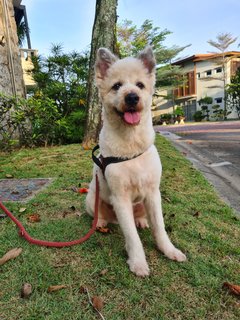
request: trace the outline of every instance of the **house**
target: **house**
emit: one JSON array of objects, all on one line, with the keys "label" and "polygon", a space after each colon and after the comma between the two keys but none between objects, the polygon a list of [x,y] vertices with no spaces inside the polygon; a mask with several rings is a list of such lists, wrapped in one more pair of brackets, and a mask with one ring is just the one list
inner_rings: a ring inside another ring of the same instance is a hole
[{"label": "house", "polygon": [[[153,112],[153,116],[168,113],[172,113],[175,106],[178,105],[182,106],[187,120],[193,120],[193,116],[197,110],[201,110],[201,107],[198,102],[201,99],[207,96],[213,99],[212,105],[218,104],[224,110],[224,103],[225,85],[229,83],[231,78],[236,72],[236,71],[240,66],[240,52],[235,51],[224,52],[224,56],[220,53],[197,54],[177,61],[174,64],[182,67],[185,80],[184,85],[173,90],[173,101],[168,101],[162,97],[157,100]],[[229,119],[237,118],[237,114],[234,109],[228,116]],[[170,93],[165,91],[161,93],[163,96]],[[210,118],[212,114],[211,105],[210,106]]]}]

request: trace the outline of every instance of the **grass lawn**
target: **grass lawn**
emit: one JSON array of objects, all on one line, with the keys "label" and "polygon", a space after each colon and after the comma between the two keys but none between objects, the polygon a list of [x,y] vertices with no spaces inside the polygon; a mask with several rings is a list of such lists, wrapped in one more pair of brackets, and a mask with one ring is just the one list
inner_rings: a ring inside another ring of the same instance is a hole
[{"label": "grass lawn", "polygon": [[[23,249],[22,254],[15,259],[9,261],[0,267],[0,320],[54,320],[76,320],[101,319],[89,303],[86,293],[82,292],[81,287],[87,287],[91,296],[101,296],[105,302],[102,311],[104,318],[109,320],[120,319],[137,320],[146,319],[163,320],[182,319],[186,320],[195,319],[223,320],[240,319],[240,304],[238,298],[222,287],[224,281],[240,285],[239,259],[240,255],[240,222],[234,215],[231,209],[218,198],[213,189],[205,179],[165,138],[157,136],[156,142],[163,164],[163,177],[161,186],[166,227],[174,244],[187,254],[188,261],[184,263],[170,261],[157,251],[152,238],[150,230],[139,230],[152,274],[146,278],[138,278],[129,271],[126,261],[123,236],[118,226],[111,226],[112,234],[95,233],[85,244],[61,249],[40,247],[29,244],[18,236],[17,229],[9,219],[0,219],[0,257],[12,248],[19,247]],[[7,173],[16,178],[27,178],[50,177],[54,179],[51,185],[26,203],[6,203],[7,207],[19,217],[33,237],[48,240],[62,241],[76,239],[87,232],[91,224],[91,219],[85,212],[85,195],[73,192],[72,187],[90,182],[92,169],[91,152],[82,150],[80,144],[48,148],[24,149],[7,154],[0,152],[0,178],[5,178]],[[20,290],[23,283],[30,283],[34,291],[28,300],[20,297]],[[53,285],[65,285],[68,287],[48,294],[48,287]],[[29,222],[28,215],[39,213],[42,221],[33,223]],[[20,214],[19,209],[24,207],[25,211]],[[84,213],[80,217],[75,212]]]}]

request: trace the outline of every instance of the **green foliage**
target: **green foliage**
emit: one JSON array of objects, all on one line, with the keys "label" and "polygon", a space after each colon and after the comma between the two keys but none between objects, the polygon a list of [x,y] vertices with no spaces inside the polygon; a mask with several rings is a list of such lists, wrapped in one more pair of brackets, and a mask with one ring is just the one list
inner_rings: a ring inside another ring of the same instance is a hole
[{"label": "green foliage", "polygon": [[202,112],[203,111],[199,110],[198,111],[197,110],[193,116],[194,120],[197,122],[198,122],[202,121],[204,117]]},{"label": "green foliage", "polygon": [[26,39],[27,34],[29,31],[29,29],[28,29],[26,24],[23,20],[17,27],[18,43],[20,47],[22,47],[25,39]]},{"label": "green foliage", "polygon": [[0,95],[0,117],[2,126],[0,128],[0,134],[1,138],[0,143],[0,148],[4,150],[9,149],[15,146],[45,146],[55,144],[60,144],[78,142],[83,138],[85,118],[85,109],[82,107],[66,116],[63,117],[57,106],[55,101],[45,96],[39,97],[33,97],[26,99],[17,98]]},{"label": "green foliage", "polygon": [[213,103],[213,98],[208,96],[204,96],[206,97],[202,98],[198,101],[199,105],[208,104],[206,105],[211,104]]},{"label": "green foliage", "polygon": [[198,102],[200,106],[201,104],[201,108],[204,113],[203,116],[204,119],[205,117],[208,122],[209,120],[209,114],[210,112],[209,107],[208,105],[213,103],[213,101],[212,97],[206,96],[203,98],[201,98]]},{"label": "green foliage", "polygon": [[[34,98],[44,105],[46,100],[49,99],[53,102],[55,110],[58,114],[58,116],[56,120],[58,124],[58,134],[54,134],[53,138],[54,144],[57,137],[57,141],[64,143],[80,142],[83,138],[84,130],[83,131],[86,115],[85,107],[86,97],[86,90],[88,71],[88,53],[80,54],[74,51],[68,54],[64,53],[61,45],[53,45],[51,51],[51,55],[46,58],[39,56],[33,59],[34,68],[31,74],[38,85],[30,92]],[[49,108],[53,111],[52,106]]]},{"label": "green foliage", "polygon": [[227,104],[229,111],[235,109],[237,112],[239,120],[240,118],[240,69],[238,69],[236,73],[231,79],[231,80],[230,84],[227,85],[226,90],[226,98]]},{"label": "green foliage", "polygon": [[2,138],[0,144],[0,149],[8,149],[14,146],[30,146],[39,145],[58,144],[64,142],[67,129],[67,125],[61,118],[61,116],[55,103],[52,99],[46,97],[39,99],[33,98],[25,99],[5,96],[1,94],[0,97],[0,116],[2,125],[0,128],[0,135]]},{"label": "green foliage", "polygon": [[46,58],[39,56],[33,58],[34,69],[31,73],[37,85],[31,92],[35,95],[41,94],[41,96],[46,96],[49,98],[54,100],[63,116],[67,115],[78,108],[79,104],[79,100],[86,101],[86,89],[88,70],[88,55],[84,54],[82,55],[76,52],[74,52],[67,54],[63,53],[62,45],[53,45],[51,49],[51,55]]},{"label": "green foliage", "polygon": [[139,29],[136,25],[133,25],[133,22],[125,19],[122,23],[117,25],[117,37],[118,41],[117,46],[119,55],[122,57],[129,56],[133,56],[143,49],[147,45],[152,45],[158,66],[157,71],[157,86],[171,86],[176,87],[179,85],[179,81],[182,85],[184,79],[182,77],[178,77],[182,74],[181,68],[178,66],[171,65],[172,60],[189,45],[181,47],[175,46],[168,48],[162,44],[166,38],[171,32],[166,29],[162,30],[158,27],[153,27],[153,22],[149,20],[145,20]]},{"label": "green foliage", "polygon": [[84,128],[86,113],[85,115],[85,111],[83,108],[72,112],[69,116],[66,117],[66,122],[68,130],[67,133],[67,141],[73,142],[74,143],[78,143],[79,141],[79,137],[83,137],[84,133]]},{"label": "green foliage", "polygon": [[224,118],[224,111],[219,104],[216,104],[212,106],[213,112],[213,118],[216,120],[223,120]]},{"label": "green foliage", "polygon": [[173,113],[176,117],[180,116],[184,116],[184,112],[182,107],[181,106],[177,106]]},{"label": "green foliage", "polygon": [[234,36],[230,33],[219,33],[216,37],[217,41],[211,40],[206,41],[212,46],[219,50],[220,52],[224,53],[232,43],[236,42],[237,38],[238,37],[232,37]]}]

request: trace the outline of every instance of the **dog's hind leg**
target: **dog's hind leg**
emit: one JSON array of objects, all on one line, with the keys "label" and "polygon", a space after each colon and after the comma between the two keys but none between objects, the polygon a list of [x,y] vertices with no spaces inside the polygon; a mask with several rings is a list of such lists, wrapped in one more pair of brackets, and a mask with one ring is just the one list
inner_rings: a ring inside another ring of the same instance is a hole
[{"label": "dog's hind leg", "polygon": [[149,268],[146,259],[142,244],[137,231],[134,219],[132,204],[131,200],[124,197],[112,196],[111,199],[118,221],[125,237],[126,247],[127,252],[129,257],[128,262],[130,270],[138,276],[142,276],[143,277],[149,275]]},{"label": "dog's hind leg", "polygon": [[134,215],[135,223],[138,228],[143,228],[141,229],[148,228],[149,228],[148,220],[146,215],[146,211],[143,203],[138,203],[134,205],[133,206],[133,211]]},{"label": "dog's hind leg", "polygon": [[156,242],[158,249],[164,253],[164,255],[173,260],[181,262],[186,260],[186,256],[172,244],[166,232],[163,219],[161,201],[161,196],[159,190],[155,190],[157,191],[149,193],[145,200],[145,205],[149,215],[153,232]]}]

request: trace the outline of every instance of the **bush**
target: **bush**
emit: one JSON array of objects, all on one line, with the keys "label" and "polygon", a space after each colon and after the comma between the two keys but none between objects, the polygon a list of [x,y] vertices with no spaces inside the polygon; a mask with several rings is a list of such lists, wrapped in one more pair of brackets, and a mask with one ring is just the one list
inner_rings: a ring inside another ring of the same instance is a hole
[{"label": "bush", "polygon": [[67,141],[71,142],[72,143],[78,143],[83,140],[84,134],[84,130],[86,117],[86,113],[84,108],[82,106],[82,108],[71,113],[66,119],[67,127],[68,127],[67,136]]},{"label": "bush", "polygon": [[202,121],[204,117],[202,111],[198,110],[200,111],[196,111],[194,115],[193,116],[193,117],[196,122],[198,122]]},{"label": "bush", "polygon": [[5,150],[17,146],[26,146],[30,147],[35,146],[45,146],[55,144],[60,144],[78,142],[82,141],[84,132],[85,112],[84,107],[78,107],[82,109],[71,112],[67,117],[63,117],[55,101],[49,98],[40,95],[36,98],[23,99],[21,98],[10,97],[0,94],[0,118],[1,122],[0,133],[0,148]]},{"label": "bush", "polygon": [[177,117],[184,116],[184,112],[182,107],[181,106],[177,106],[173,113],[173,115],[175,115]]}]

